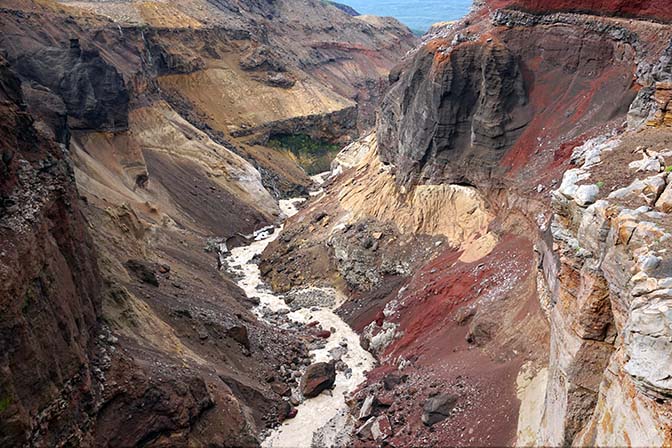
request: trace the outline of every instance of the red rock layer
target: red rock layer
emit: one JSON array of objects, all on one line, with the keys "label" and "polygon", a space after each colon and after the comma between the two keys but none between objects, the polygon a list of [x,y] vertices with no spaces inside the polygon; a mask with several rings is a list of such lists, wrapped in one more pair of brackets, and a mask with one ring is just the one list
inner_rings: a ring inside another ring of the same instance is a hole
[{"label": "red rock layer", "polygon": [[672,21],[672,8],[667,0],[562,0],[490,0],[489,5],[494,8],[510,7],[536,13],[562,12],[583,12],[593,14],[611,16],[641,18],[667,22]]},{"label": "red rock layer", "polygon": [[[421,442],[433,446],[505,446],[514,443],[518,405],[514,385],[517,373],[527,357],[540,356],[545,346],[545,324],[540,312],[534,288],[534,258],[530,241],[507,233],[493,252],[478,262],[465,263],[458,260],[462,252],[448,250],[433,260],[414,275],[401,297],[393,315],[385,317],[381,311],[378,317],[379,323],[390,322],[397,324],[400,337],[389,346],[382,357],[381,366],[370,373],[364,395],[373,392],[381,403],[392,403],[387,412],[395,432],[390,441],[393,446],[410,446]],[[429,429],[421,423],[422,406],[426,400],[440,392],[448,392],[458,397],[457,409],[450,417]],[[408,375],[403,385],[377,390],[374,386],[390,375]],[[529,340],[539,341],[537,347],[529,348]],[[406,366],[396,372],[400,364]],[[359,441],[364,446],[369,442]]]}]

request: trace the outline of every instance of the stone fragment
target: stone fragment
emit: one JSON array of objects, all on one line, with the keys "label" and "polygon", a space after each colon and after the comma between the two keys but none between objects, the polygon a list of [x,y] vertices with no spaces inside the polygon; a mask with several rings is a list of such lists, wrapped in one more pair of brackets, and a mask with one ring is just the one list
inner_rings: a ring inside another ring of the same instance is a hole
[{"label": "stone fragment", "polygon": [[383,379],[383,385],[385,390],[391,390],[401,383],[406,381],[408,377],[407,375],[403,375],[397,372],[391,372],[386,375]]},{"label": "stone fragment", "polygon": [[577,188],[574,199],[576,203],[580,206],[586,206],[594,203],[596,200],[599,193],[599,186],[592,184],[594,185],[582,185]]},{"label": "stone fragment", "polygon": [[276,393],[281,396],[290,396],[291,394],[291,390],[287,384],[280,382],[275,381],[271,385],[271,389]]},{"label": "stone fragment", "polygon": [[289,402],[294,406],[298,406],[302,402],[301,398],[298,393],[294,392],[293,392],[290,397],[290,398]]},{"label": "stone fragment", "polygon": [[386,415],[381,415],[375,419],[371,427],[371,435],[374,440],[378,442],[382,441],[386,439],[392,435],[392,428],[389,420]]},{"label": "stone fragment", "polygon": [[373,408],[375,400],[375,395],[369,395],[365,400],[360,410],[359,417],[360,420],[368,419],[373,413]]},{"label": "stone fragment", "polygon": [[237,342],[244,346],[248,351],[250,348],[250,343],[248,333],[248,331],[246,327],[242,325],[238,325],[230,328],[226,331],[227,336],[233,339]]},{"label": "stone fragment", "polygon": [[634,169],[638,171],[651,172],[660,172],[662,168],[661,163],[657,156],[650,157],[645,155],[643,159],[638,161],[630,162],[629,166],[630,169]]},{"label": "stone fragment", "polygon": [[367,440],[372,438],[372,427],[376,417],[371,417],[362,425],[357,429],[356,434],[359,438],[363,440]]},{"label": "stone fragment", "polygon": [[672,184],[669,184],[665,189],[658,199],[655,205],[657,209],[665,213],[672,213]]},{"label": "stone fragment", "polygon": [[427,426],[431,426],[446,419],[457,404],[458,399],[455,395],[444,393],[431,398],[426,401],[423,407],[422,422]]},{"label": "stone fragment", "polygon": [[334,361],[340,361],[347,352],[347,348],[340,346],[332,348],[329,352],[331,357]]},{"label": "stone fragment", "polygon": [[336,370],[333,363],[323,363],[316,363],[309,366],[301,379],[300,387],[304,397],[311,398],[318,396],[323,391],[329,389],[334,385],[336,377]]},{"label": "stone fragment", "polygon": [[324,339],[328,339],[331,335],[331,332],[327,330],[321,330],[315,334],[316,337]]},{"label": "stone fragment", "polygon": [[616,190],[608,195],[610,199],[635,199],[639,197],[644,198],[647,205],[652,206],[654,205],[664,190],[666,185],[664,179],[659,175],[642,180],[638,179],[632,182],[629,186]]},{"label": "stone fragment", "polygon": [[336,370],[340,372],[344,372],[348,369],[348,365],[344,362],[342,360],[336,362],[335,365]]},{"label": "stone fragment", "polygon": [[159,282],[157,277],[151,264],[145,261],[139,260],[129,260],[124,264],[128,273],[132,275],[142,282],[155,286],[159,287]]}]

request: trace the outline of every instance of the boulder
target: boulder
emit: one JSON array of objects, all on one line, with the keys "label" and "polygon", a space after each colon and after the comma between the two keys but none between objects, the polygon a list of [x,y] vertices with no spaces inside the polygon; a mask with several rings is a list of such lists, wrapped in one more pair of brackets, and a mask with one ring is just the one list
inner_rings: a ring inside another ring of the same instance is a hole
[{"label": "boulder", "polygon": [[285,73],[276,73],[267,77],[265,83],[273,87],[277,87],[281,88],[288,89],[294,86],[296,82],[291,76]]},{"label": "boulder", "polygon": [[301,379],[300,387],[304,397],[311,398],[318,396],[323,391],[329,389],[334,385],[336,377],[336,370],[333,363],[316,363],[309,366]]},{"label": "boulder", "polygon": [[655,205],[657,209],[665,213],[672,213],[672,184],[669,184],[658,199]]},{"label": "boulder", "polygon": [[140,260],[128,260],[124,265],[129,274],[133,276],[143,283],[149,284],[155,286],[159,287],[159,282],[154,270],[153,266],[148,262]]},{"label": "boulder", "polygon": [[324,339],[329,339],[331,336],[331,332],[327,330],[322,330],[315,333],[315,335],[316,337]]},{"label": "boulder", "polygon": [[586,206],[594,203],[599,195],[599,187],[596,185],[580,185],[577,189],[574,199],[579,206]]},{"label": "boulder", "polygon": [[457,396],[450,394],[444,393],[431,398],[426,401],[423,407],[422,422],[427,426],[431,426],[446,419],[454,408],[458,400]]},{"label": "boulder", "polygon": [[271,389],[276,393],[281,396],[289,396],[291,395],[291,391],[290,387],[286,384],[282,382],[276,381],[271,384]]},{"label": "boulder", "polygon": [[242,325],[237,325],[230,328],[226,331],[227,336],[239,343],[244,347],[249,350],[250,348],[250,343],[248,333],[248,331],[246,327]]}]

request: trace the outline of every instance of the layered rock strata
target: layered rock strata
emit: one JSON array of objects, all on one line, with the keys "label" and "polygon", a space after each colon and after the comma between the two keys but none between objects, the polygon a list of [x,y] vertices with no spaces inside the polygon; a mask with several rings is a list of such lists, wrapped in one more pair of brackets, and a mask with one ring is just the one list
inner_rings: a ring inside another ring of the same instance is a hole
[{"label": "layered rock strata", "polygon": [[[383,433],[359,432],[361,445],[395,444],[667,446],[670,432],[667,363],[666,249],[667,175],[669,45],[672,30],[660,5],[611,2],[481,2],[469,17],[455,24],[437,27],[391,76],[392,87],[384,99],[375,134],[354,144],[336,158],[334,176],[323,197],[313,202],[287,226],[285,236],[267,252],[267,275],[280,290],[298,280],[347,287],[353,298],[340,309],[381,363],[352,401],[356,415],[366,415],[365,423],[383,419],[391,425]],[[423,406],[440,393],[457,397],[457,404],[429,430],[422,422]],[[456,189],[468,189],[473,198],[466,215],[443,200],[423,200]],[[464,230],[472,219],[483,224],[456,234],[451,218]]]},{"label": "layered rock strata", "polygon": [[[368,120],[357,108],[359,97],[376,97],[392,61],[409,49],[415,38],[395,20],[355,19],[322,2],[64,2],[0,1],[0,46],[3,56],[1,80],[3,113],[1,197],[2,351],[0,382],[0,439],[5,446],[153,446],[258,445],[263,431],[288,417],[290,407],[281,394],[291,380],[289,367],[308,356],[301,335],[262,323],[251,310],[255,299],[246,297],[225,272],[222,262],[229,247],[247,242],[253,232],[281,218],[277,197],[302,193],[312,182],[289,155],[263,146],[273,133],[302,133],[331,140],[351,139]],[[331,18],[339,29],[321,23],[316,14]],[[352,77],[336,82],[345,65]],[[297,45],[310,35],[314,41],[310,46]]]}]

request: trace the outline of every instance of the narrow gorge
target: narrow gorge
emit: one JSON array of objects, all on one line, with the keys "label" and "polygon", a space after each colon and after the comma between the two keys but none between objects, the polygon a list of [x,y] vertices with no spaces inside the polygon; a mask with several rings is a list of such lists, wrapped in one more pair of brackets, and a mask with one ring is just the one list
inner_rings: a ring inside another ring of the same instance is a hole
[{"label": "narrow gorge", "polygon": [[469,14],[457,22],[439,22],[420,38],[395,19],[361,15],[346,6],[319,0],[232,0],[144,1],[0,0],[0,445],[11,447],[157,447],[657,446],[672,445],[672,170],[672,13],[664,0],[476,0]]}]

